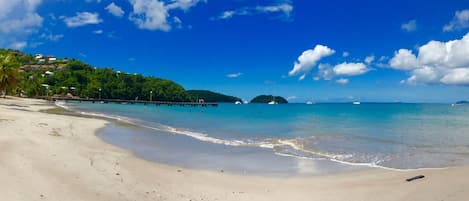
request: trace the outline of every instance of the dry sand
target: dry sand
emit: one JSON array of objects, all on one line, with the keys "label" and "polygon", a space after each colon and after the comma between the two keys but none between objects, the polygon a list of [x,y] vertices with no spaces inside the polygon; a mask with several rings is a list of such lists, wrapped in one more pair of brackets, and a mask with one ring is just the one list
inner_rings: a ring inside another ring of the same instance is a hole
[{"label": "dry sand", "polygon": [[[43,101],[37,100],[12,98],[0,99],[0,200],[11,201],[29,201],[40,200],[63,201],[98,201],[195,200],[248,200],[252,201],[261,200],[297,200],[320,201],[335,200],[339,201],[392,200],[453,200],[458,201],[469,200],[469,168],[465,167],[436,170],[424,170],[403,172],[375,169],[358,172],[319,176],[270,177],[237,175],[219,172],[184,169],[150,162],[137,158],[130,152],[105,143],[95,136],[96,130],[104,126],[107,122],[103,120],[42,113],[38,110],[54,107]],[[407,183],[405,179],[422,173],[426,178]]]}]

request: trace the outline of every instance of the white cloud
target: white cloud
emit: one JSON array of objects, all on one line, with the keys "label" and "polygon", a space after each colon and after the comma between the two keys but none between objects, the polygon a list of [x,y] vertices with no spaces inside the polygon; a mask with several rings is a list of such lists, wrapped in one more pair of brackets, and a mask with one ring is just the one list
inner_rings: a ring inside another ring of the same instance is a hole
[{"label": "white cloud", "polygon": [[456,68],[458,69],[453,69],[448,72],[441,80],[441,82],[445,84],[456,85],[469,85],[469,68]]},{"label": "white cloud", "polygon": [[95,34],[103,34],[104,32],[104,31],[100,29],[101,30],[96,30],[92,32]]},{"label": "white cloud", "polygon": [[56,42],[63,38],[65,36],[62,34],[53,35],[55,34],[48,34],[44,33],[40,35],[40,39],[41,38],[52,41]]},{"label": "white cloud", "polygon": [[443,27],[443,31],[447,32],[457,30],[468,28],[469,28],[469,9],[464,9],[466,10],[457,11],[456,10],[455,15],[451,21]]},{"label": "white cloud", "polygon": [[342,54],[343,57],[348,57],[350,55],[349,52],[344,51]]},{"label": "white cloud", "polygon": [[277,14],[277,15],[286,19],[290,18],[293,7],[290,3],[282,3],[278,4],[264,6],[248,7],[239,8],[239,9],[225,11],[216,17],[211,18],[214,20],[226,19],[229,19],[235,16],[246,16],[262,14]]},{"label": "white cloud", "polygon": [[417,27],[417,21],[415,20],[411,20],[402,24],[401,25],[401,29],[405,31],[410,32],[416,31]]},{"label": "white cloud", "polygon": [[244,74],[239,72],[237,73],[228,74],[227,77],[232,78],[236,78],[241,76],[242,75]]},{"label": "white cloud", "polygon": [[411,70],[417,68],[419,65],[416,57],[412,52],[411,50],[404,49],[400,49],[394,53],[394,57],[391,59],[389,63],[391,68],[397,69],[400,70]]},{"label": "white cloud", "polygon": [[305,79],[306,78],[306,74],[301,75],[298,79],[299,80],[301,81]]},{"label": "white cloud", "polygon": [[369,65],[370,64],[375,60],[375,59],[374,55],[369,55],[371,56],[367,56],[365,59],[365,63]]},{"label": "white cloud", "polygon": [[354,76],[364,74],[368,72],[369,70],[365,64],[361,63],[347,63],[345,62],[334,66],[333,70],[336,76],[337,75],[350,76]]},{"label": "white cloud", "polygon": [[314,49],[310,49],[305,51],[299,56],[297,60],[294,64],[293,69],[287,74],[290,76],[294,76],[300,74],[308,74],[317,63],[317,62],[323,58],[331,55],[335,53],[335,50],[332,49],[326,46],[320,45],[316,45]]},{"label": "white cloud", "polygon": [[8,1],[0,1],[0,47],[7,47],[17,49],[21,49],[27,46],[27,37],[36,32],[42,25],[43,19],[36,11],[37,7],[43,2],[40,0],[36,0]]},{"label": "white cloud", "polygon": [[[168,20],[170,16],[169,10],[178,9],[185,11],[196,5],[201,2],[206,2],[202,0],[172,0],[170,3],[166,4],[162,1],[158,0],[129,0],[133,7],[133,10],[130,14],[129,19],[136,24],[138,28],[142,29],[153,30],[167,31],[171,30],[171,26]],[[177,26],[181,26],[179,23]]]},{"label": "white cloud", "polygon": [[16,41],[12,43],[7,47],[18,50],[20,50],[26,47],[27,46],[27,42],[25,41]]},{"label": "white cloud", "polygon": [[140,29],[157,30],[165,31],[169,31],[171,27],[170,26],[167,21],[168,13],[167,8],[165,8],[164,3],[156,0],[131,0],[133,7],[133,11],[130,16],[129,19],[135,23]]},{"label": "white cloud", "polygon": [[349,83],[349,79],[342,78],[337,80],[336,79],[336,83],[343,85],[345,85]]},{"label": "white cloud", "polygon": [[287,96],[287,101],[290,101],[296,99],[298,98],[295,96],[289,96],[288,98]]},{"label": "white cloud", "polygon": [[468,74],[469,70],[469,32],[461,39],[444,42],[436,41],[431,41],[419,48],[418,56],[415,56],[410,50],[400,49],[390,61],[391,68],[409,71],[411,76],[404,82],[415,84],[432,84],[439,83],[453,85],[469,85],[469,78]]},{"label": "white cloud", "polygon": [[314,78],[316,79],[314,80],[320,80],[318,79],[323,78],[325,80],[330,80],[334,78],[335,74],[333,70],[331,65],[329,64],[319,64],[318,67],[318,76]]},{"label": "white cloud", "polygon": [[117,17],[122,17],[125,13],[122,8],[118,6],[113,2],[111,3],[105,8],[108,12]]},{"label": "white cloud", "polygon": [[98,13],[82,12],[77,12],[75,16],[71,17],[65,17],[63,16],[61,17],[64,21],[68,27],[75,27],[84,26],[90,24],[99,24],[103,21],[101,20]]},{"label": "white cloud", "polygon": [[169,9],[180,9],[186,11],[190,9],[190,8],[196,6],[198,3],[202,2],[206,2],[206,0],[174,0],[166,6]]}]

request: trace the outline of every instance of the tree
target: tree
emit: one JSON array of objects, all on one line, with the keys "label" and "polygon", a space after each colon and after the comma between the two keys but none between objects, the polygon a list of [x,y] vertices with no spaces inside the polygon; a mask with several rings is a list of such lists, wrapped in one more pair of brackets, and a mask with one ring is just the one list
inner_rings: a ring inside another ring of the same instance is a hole
[{"label": "tree", "polygon": [[3,93],[4,97],[8,94],[6,93],[13,91],[19,81],[18,69],[19,65],[16,61],[15,56],[12,54],[2,54],[4,55],[0,55],[0,91]]}]

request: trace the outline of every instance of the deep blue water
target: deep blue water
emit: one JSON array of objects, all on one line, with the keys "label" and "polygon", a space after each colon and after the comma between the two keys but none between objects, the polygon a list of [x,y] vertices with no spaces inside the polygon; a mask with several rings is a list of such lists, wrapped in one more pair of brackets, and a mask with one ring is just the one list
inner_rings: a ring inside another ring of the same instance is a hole
[{"label": "deep blue water", "polygon": [[222,104],[217,107],[193,107],[142,105],[75,103],[66,103],[69,108],[83,112],[119,117],[154,130],[154,132],[160,132],[186,135],[202,141],[229,146],[254,147],[261,147],[280,155],[316,159],[325,159],[351,165],[363,165],[402,169],[448,167],[469,164],[469,106],[452,106],[448,104],[376,104],[368,103],[359,105],[345,104],[294,104],[278,105],[256,104],[239,105],[231,104]]}]

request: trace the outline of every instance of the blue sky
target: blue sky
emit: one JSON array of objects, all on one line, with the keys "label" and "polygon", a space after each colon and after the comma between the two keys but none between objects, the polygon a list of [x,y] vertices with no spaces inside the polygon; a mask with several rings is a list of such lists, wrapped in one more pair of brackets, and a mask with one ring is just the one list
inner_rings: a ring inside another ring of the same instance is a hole
[{"label": "blue sky", "polygon": [[259,94],[274,94],[289,97],[291,102],[303,102],[309,99],[320,101],[346,101],[351,100],[372,101],[451,102],[469,98],[469,0],[449,1],[394,1],[390,2],[363,0],[359,1],[253,0],[112,0],[28,0],[6,1],[1,0],[0,8],[0,27],[1,47],[21,49],[29,53],[40,53],[80,59],[98,67],[112,67],[117,70],[166,78],[180,83],[187,89],[207,89],[234,95],[248,100]]}]

